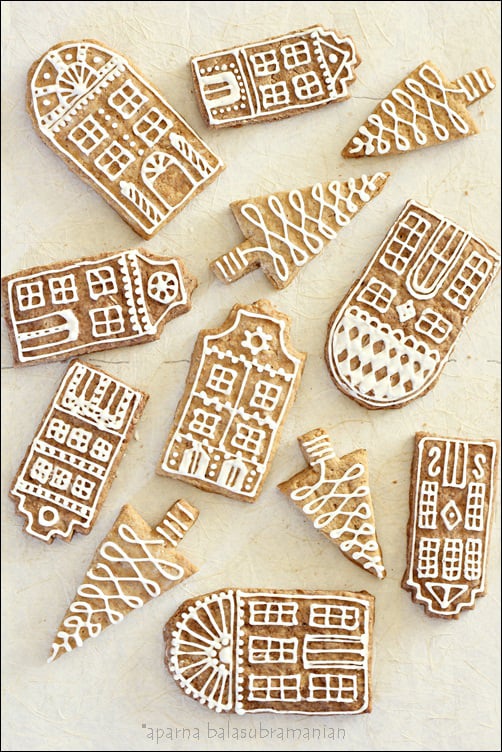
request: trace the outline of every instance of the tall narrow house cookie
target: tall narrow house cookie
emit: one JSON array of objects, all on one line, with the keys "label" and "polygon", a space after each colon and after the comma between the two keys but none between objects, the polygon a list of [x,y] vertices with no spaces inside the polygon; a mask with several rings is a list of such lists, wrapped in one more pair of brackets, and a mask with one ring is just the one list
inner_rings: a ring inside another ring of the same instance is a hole
[{"label": "tall narrow house cookie", "polygon": [[429,60],[420,65],[398,84],[384,100],[379,104],[341,152],[345,158],[404,153],[413,150],[448,142],[479,133],[479,128],[466,107],[488,94],[496,85],[489,68],[482,68],[471,72],[452,82]]},{"label": "tall narrow house cookie", "polygon": [[2,279],[2,295],[7,326],[12,347],[15,365],[21,365],[58,360],[99,350],[157,340],[168,321],[188,311],[191,306],[191,295],[198,282],[189,275],[181,259],[156,256],[143,249],[135,249],[37,267],[13,274]]},{"label": "tall narrow house cookie", "polygon": [[274,287],[281,289],[289,285],[302,267],[320,253],[328,242],[334,239],[342,228],[347,225],[356,214],[382,190],[390,173],[379,173],[372,176],[316,184],[308,187],[235,202],[231,204],[232,212],[246,240],[212,262],[211,267],[216,276],[224,282],[232,282],[260,266]]},{"label": "tall narrow house cookie", "polygon": [[95,40],[67,41],[55,45],[33,64],[28,75],[27,107],[35,128],[43,141],[56,151],[70,168],[97,191],[139,235],[148,239],[170,220],[223,169],[223,164],[163,97],[126,58]]},{"label": "tall narrow house cookie", "polygon": [[178,406],[158,469],[158,473],[183,480],[204,490],[222,494],[239,500],[252,502],[257,499],[276,450],[286,415],[294,400],[303,369],[305,355],[295,350],[289,340],[290,319],[264,299],[249,305],[235,305],[221,328],[201,331],[194,349],[184,394]]},{"label": "tall narrow house cookie", "polygon": [[224,50],[194,57],[191,62],[195,91],[200,109],[208,125],[217,128],[281,119],[349,98],[348,88],[355,80],[355,69],[360,62],[353,40],[333,30],[327,30],[320,26],[314,26],[306,29]]},{"label": "tall narrow house cookie", "polygon": [[412,200],[408,202],[359,279],[353,285],[332,316],[328,328],[325,356],[332,379],[340,390],[367,408],[399,408],[430,390],[435,384],[448,360],[460,333],[497,274],[500,264],[500,254],[485,242],[433,210]]},{"label": "tall narrow house cookie", "polygon": [[104,629],[121,621],[128,613],[145,605],[194,573],[196,569],[192,563],[176,550],[177,545],[197,519],[199,511],[184,500],[178,500],[167,512],[162,522],[153,530],[131,505],[123,506],[113,526],[99,545],[83,581],[79,588],[62,621],[53,643],[49,662],[82,645],[89,638],[98,636]]},{"label": "tall narrow house cookie", "polygon": [[317,428],[298,438],[301,449],[308,464],[307,468],[280,484],[279,488],[312,522],[313,526],[338,545],[344,555],[362,568],[380,579],[384,578],[386,574],[378,541],[372,501],[368,481],[367,455],[365,450],[360,449],[338,458],[335,453],[332,443],[325,429]]},{"label": "tall narrow house cookie", "polygon": [[273,713],[318,715],[357,714],[371,712],[371,683],[374,610],[374,598],[368,592],[283,590],[244,590],[220,590],[184,602],[164,627],[164,638],[166,642],[165,663],[175,680],[186,694],[215,712],[232,712],[239,715],[269,712]]},{"label": "tall narrow house cookie", "polygon": [[96,520],[109,488],[116,474],[117,467],[142,413],[148,397],[144,392],[133,388],[102,370],[75,359],[69,367],[40,425],[8,492],[17,505],[17,512],[25,518],[25,532],[49,544],[57,536],[69,541],[75,532],[88,534]]},{"label": "tall narrow house cookie", "polygon": [[425,613],[432,617],[457,618],[463,610],[474,608],[476,598],[486,593],[486,570],[490,529],[494,511],[495,487],[499,447],[497,441],[456,439],[417,433],[411,474],[410,493],[410,514],[408,526],[408,564],[402,580],[402,587],[410,592],[413,600],[424,607]]}]

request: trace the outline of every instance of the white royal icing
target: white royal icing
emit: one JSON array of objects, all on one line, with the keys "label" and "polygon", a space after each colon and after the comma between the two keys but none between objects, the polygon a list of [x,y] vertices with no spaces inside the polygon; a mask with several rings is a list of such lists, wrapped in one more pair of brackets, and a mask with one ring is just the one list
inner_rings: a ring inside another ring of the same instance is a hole
[{"label": "white royal icing", "polygon": [[476,597],[484,593],[489,534],[494,494],[493,486],[497,455],[497,443],[486,441],[447,439],[434,436],[420,436],[417,440],[417,458],[414,482],[414,496],[410,512],[410,525],[412,532],[408,549],[408,566],[403,583],[413,594],[413,599],[424,605],[428,613],[452,618],[465,609],[472,608]]},{"label": "white royal icing", "polygon": [[[111,204],[119,208],[142,233],[151,236],[211,178],[223,168],[223,164],[153,87],[123,57],[101,45],[85,41],[73,43],[64,43],[48,52],[37,65],[30,83],[34,117],[42,135],[92,183],[97,184]],[[169,192],[169,200],[155,188],[155,179],[162,175],[167,176],[169,172],[185,175],[182,191]],[[113,138],[119,122],[127,127],[127,132],[118,139]],[[38,86],[43,70],[50,76],[46,85]],[[198,151],[201,146],[208,155],[208,159]],[[66,142],[65,135],[69,126],[68,137],[71,146]],[[98,178],[95,167],[101,172]]]}]

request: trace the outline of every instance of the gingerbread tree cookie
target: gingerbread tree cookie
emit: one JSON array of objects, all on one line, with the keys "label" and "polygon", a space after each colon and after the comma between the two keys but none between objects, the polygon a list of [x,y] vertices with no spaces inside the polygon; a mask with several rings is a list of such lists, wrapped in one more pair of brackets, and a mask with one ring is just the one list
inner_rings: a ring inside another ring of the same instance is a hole
[{"label": "gingerbread tree cookie", "polygon": [[55,637],[49,662],[83,644],[88,638],[97,636],[106,628],[121,621],[131,611],[144,605],[194,573],[197,569],[186,558],[174,549],[197,519],[199,511],[185,500],[178,500],[167,512],[163,521],[153,530],[130,505],[123,506],[113,526],[98,548],[84,579],[66,613]]},{"label": "gingerbread tree cookie", "polygon": [[367,457],[366,450],[360,449],[338,458],[335,453],[331,440],[324,429],[317,428],[297,438],[308,465],[307,468],[279,485],[280,490],[284,493],[311,519],[314,526],[337,544],[344,555],[362,568],[381,579],[386,575],[379,544],[377,539],[374,514],[368,481]]},{"label": "gingerbread tree cookie", "polygon": [[379,104],[341,152],[344,157],[378,156],[388,154],[397,154],[458,139],[478,133],[479,129],[466,107],[488,94],[496,85],[489,68],[482,68],[467,74],[452,82],[429,60],[420,65],[398,84],[384,100]]},{"label": "gingerbread tree cookie", "polygon": [[321,252],[326,244],[335,238],[340,230],[349,223],[356,214],[381,191],[390,173],[379,172],[369,177],[351,178],[346,181],[334,181],[321,183],[288,192],[284,191],[260,197],[233,202],[231,208],[235,218],[246,240],[212,262],[211,267],[216,276],[224,282],[230,283],[261,266],[268,279],[276,288],[281,289],[289,285],[302,267]]}]

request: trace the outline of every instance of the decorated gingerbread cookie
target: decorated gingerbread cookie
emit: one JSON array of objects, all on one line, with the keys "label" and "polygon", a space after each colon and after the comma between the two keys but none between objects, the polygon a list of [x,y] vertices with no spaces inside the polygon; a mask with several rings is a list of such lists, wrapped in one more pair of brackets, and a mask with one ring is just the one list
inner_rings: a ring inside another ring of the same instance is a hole
[{"label": "decorated gingerbread cookie", "polygon": [[43,141],[56,151],[70,168],[95,189],[139,235],[148,239],[170,220],[223,169],[223,164],[161,95],[126,58],[94,39],[58,43],[33,64],[28,75],[27,107],[35,128]]},{"label": "decorated gingerbread cookie", "polygon": [[100,350],[158,339],[167,321],[190,310],[192,292],[198,283],[186,270],[181,259],[156,256],[143,249],[104,254],[71,262],[61,262],[16,273],[2,279],[2,292],[5,315],[13,352],[15,366],[57,360]]},{"label": "decorated gingerbread cookie", "polygon": [[208,125],[214,127],[238,126],[249,123],[276,120],[302,113],[329,103],[344,100],[350,96],[348,88],[356,79],[355,69],[360,63],[353,40],[333,30],[327,30],[320,26],[314,26],[306,29],[212,53],[192,57],[192,71],[196,94],[201,111]]},{"label": "decorated gingerbread cookie", "polygon": [[184,602],[164,627],[164,636],[166,643],[165,662],[171,674],[184,692],[216,712],[231,712],[241,715],[249,713],[356,714],[371,711],[372,632],[374,617],[374,598],[366,592],[286,591],[237,589],[216,591]]},{"label": "decorated gingerbread cookie", "polygon": [[347,225],[358,212],[381,191],[390,174],[381,172],[369,177],[351,178],[346,181],[334,181],[316,184],[308,187],[235,202],[230,205],[234,216],[247,240],[212,262],[211,267],[216,276],[224,282],[232,282],[261,266],[269,281],[279,290],[289,285],[302,267],[320,253],[328,242],[334,239],[342,228]]},{"label": "decorated gingerbread cookie", "polygon": [[82,645],[88,638],[98,636],[104,629],[121,621],[130,612],[141,607],[193,574],[197,569],[175,548],[197,519],[199,511],[185,500],[178,500],[167,512],[162,522],[153,530],[131,505],[123,506],[113,526],[99,545],[85,577],[63,619],[53,643],[49,662]]},{"label": "decorated gingerbread cookie", "polygon": [[25,518],[25,532],[49,544],[58,536],[69,542],[75,532],[88,534],[96,520],[109,488],[116,474],[117,467],[142,413],[148,397],[144,392],[133,388],[102,370],[75,359],[70,365],[41,423],[10,488],[10,495],[16,504],[18,513]]},{"label": "decorated gingerbread cookie", "polygon": [[408,202],[366,268],[334,312],[329,324],[325,353],[328,368],[337,388],[367,408],[397,408],[424,394],[434,386],[448,360],[459,335],[498,272],[501,255],[485,242],[433,210],[412,200]]},{"label": "decorated gingerbread cookie", "polygon": [[386,574],[378,541],[372,501],[368,481],[367,455],[366,450],[360,449],[338,458],[335,453],[332,443],[325,429],[317,428],[298,438],[301,449],[308,464],[307,468],[278,486],[312,522],[313,526],[338,545],[344,555],[362,568],[380,579],[384,578]]},{"label": "decorated gingerbread cookie", "polygon": [[159,474],[171,476],[192,484],[203,490],[219,493],[239,500],[252,502],[257,499],[276,450],[285,418],[294,400],[303,369],[305,355],[294,349],[289,340],[290,319],[264,299],[249,305],[235,305],[221,327],[200,332],[195,346],[184,394],[178,406],[158,470]]},{"label": "decorated gingerbread cookie", "polygon": [[448,142],[478,133],[479,129],[466,107],[488,94],[496,85],[489,68],[482,68],[471,72],[452,82],[429,60],[420,65],[396,86],[387,97],[379,104],[341,152],[344,157],[376,156],[400,153]]},{"label": "decorated gingerbread cookie", "polygon": [[417,432],[411,473],[410,494],[410,514],[408,526],[408,564],[402,580],[402,587],[410,592],[414,601],[423,606],[426,614],[433,617],[457,618],[463,610],[474,608],[476,598],[486,593],[486,569],[490,530],[493,513],[499,446],[494,440],[472,440],[446,438]]}]

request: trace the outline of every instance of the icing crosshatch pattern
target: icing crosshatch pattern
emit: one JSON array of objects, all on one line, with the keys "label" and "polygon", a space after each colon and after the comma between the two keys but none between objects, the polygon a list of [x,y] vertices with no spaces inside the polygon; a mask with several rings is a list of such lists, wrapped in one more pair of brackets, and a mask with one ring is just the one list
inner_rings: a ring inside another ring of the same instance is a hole
[{"label": "icing crosshatch pattern", "polygon": [[123,56],[93,40],[57,44],[32,66],[29,76],[29,110],[40,136],[60,154],[71,168],[97,189],[100,193],[142,237],[150,238],[223,169],[223,164],[164,99]]},{"label": "icing crosshatch pattern", "polygon": [[500,255],[483,241],[433,210],[414,201],[409,201],[359,279],[336,309],[329,324],[326,346],[326,363],[337,388],[364,406],[371,408],[400,407],[429,390],[439,377],[460,333],[497,274],[500,264]]},{"label": "icing crosshatch pattern", "polygon": [[371,711],[371,660],[374,599],[369,593],[288,591],[221,590],[184,603],[167,623],[164,630],[166,645],[165,662],[174,678],[186,693],[216,712],[233,712],[239,715],[250,713],[357,714]]},{"label": "icing crosshatch pattern", "polygon": [[475,598],[485,593],[486,567],[490,529],[493,512],[494,489],[498,450],[497,442],[443,438],[417,433],[411,483],[408,558],[408,566],[402,581],[403,588],[410,591],[414,601],[424,606],[426,614],[456,619],[463,609],[474,608]]},{"label": "icing crosshatch pattern", "polygon": [[182,260],[153,255],[144,250],[129,250],[84,259],[71,263],[59,263],[14,274],[2,279],[2,290],[15,362],[22,365],[36,362],[63,359],[84,353],[157,339],[167,321],[186,312],[190,306],[191,294],[197,282],[187,274]]},{"label": "icing crosshatch pattern", "polygon": [[241,125],[254,120],[272,120],[280,117],[298,114],[319,106],[345,99],[349,96],[348,88],[355,80],[355,69],[360,62],[352,39],[321,27],[313,27],[302,31],[192,58],[192,72],[201,107],[211,126],[220,127]]},{"label": "icing crosshatch pattern", "polygon": [[17,512],[25,518],[25,532],[47,543],[52,543],[56,535],[70,541],[74,532],[89,533],[95,522],[108,488],[114,477],[114,472],[130,438],[132,430],[142,413],[148,396],[105,372],[76,359],[69,367],[23,461],[10,490],[10,495],[17,505]]}]

